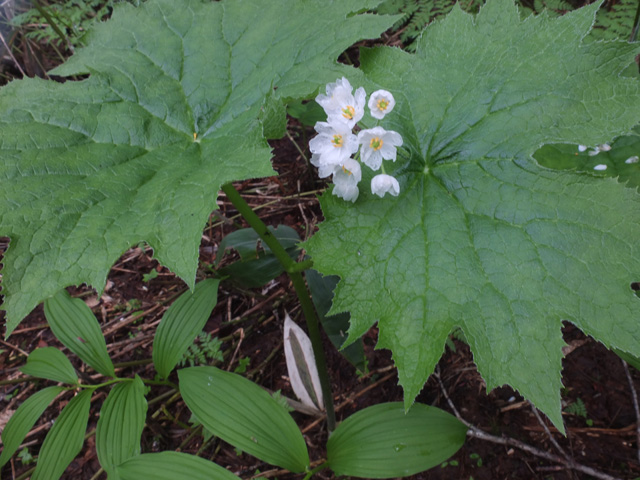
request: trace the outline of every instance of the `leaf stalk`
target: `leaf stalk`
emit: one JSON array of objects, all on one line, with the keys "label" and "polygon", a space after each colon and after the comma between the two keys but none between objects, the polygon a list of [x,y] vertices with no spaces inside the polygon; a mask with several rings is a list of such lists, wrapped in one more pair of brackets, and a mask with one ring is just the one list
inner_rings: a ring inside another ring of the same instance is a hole
[{"label": "leaf stalk", "polygon": [[303,311],[317,366],[324,400],[324,404],[327,417],[327,428],[330,433],[335,429],[335,414],[328,372],[320,334],[318,317],[301,271],[308,268],[313,264],[309,261],[297,262],[291,258],[285,249],[258,216],[250,207],[230,182],[222,186],[222,190],[238,211],[256,232],[264,243],[269,247],[275,256],[282,265],[290,278],[299,300]]}]

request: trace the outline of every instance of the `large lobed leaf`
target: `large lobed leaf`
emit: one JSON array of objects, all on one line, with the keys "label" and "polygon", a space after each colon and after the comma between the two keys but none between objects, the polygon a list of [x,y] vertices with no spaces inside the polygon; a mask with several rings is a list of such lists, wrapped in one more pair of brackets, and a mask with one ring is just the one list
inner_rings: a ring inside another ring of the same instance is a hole
[{"label": "large lobed leaf", "polygon": [[[312,94],[320,82],[330,81],[348,69],[335,63],[339,54],[358,39],[376,37],[395,21],[392,17],[353,14],[378,2],[351,0],[292,0],[203,2],[199,0],[150,0],[137,9],[125,3],[116,8],[111,21],[99,25],[90,36],[88,45],[53,73],[64,76],[90,73],[89,79],[60,83],[35,79],[16,81],[0,90],[0,234],[11,236],[10,248],[5,256],[2,283],[8,335],[33,307],[66,286],[85,282],[101,291],[111,264],[130,246],[144,240],[153,247],[156,258],[193,286],[201,231],[210,212],[216,208],[217,189],[226,182],[274,174],[269,162],[270,154],[259,119],[266,98],[287,98]],[[268,110],[282,111],[270,103]]]},{"label": "large lobed leaf", "polygon": [[562,320],[569,320],[605,345],[640,354],[639,304],[629,285],[640,278],[640,196],[615,179],[598,177],[589,173],[553,171],[539,166],[531,155],[544,143],[577,143],[595,146],[632,129],[640,111],[640,82],[617,75],[633,58],[636,47],[625,43],[581,43],[593,23],[596,4],[553,20],[544,14],[521,21],[511,0],[490,0],[475,18],[456,8],[446,19],[426,28],[415,56],[390,47],[361,52],[362,66],[373,88],[384,88],[396,94],[397,108],[385,118],[385,125],[402,133],[407,150],[391,169],[401,182],[400,196],[380,199],[368,193],[368,178],[364,178],[361,196],[353,206],[327,194],[320,200],[327,219],[306,246],[320,272],[341,275],[332,312],[351,311],[351,341],[379,322],[379,347],[392,349],[408,409],[441,356],[446,337],[456,325],[462,328],[489,389],[509,383],[548,415],[558,428],[563,429],[560,411]]}]

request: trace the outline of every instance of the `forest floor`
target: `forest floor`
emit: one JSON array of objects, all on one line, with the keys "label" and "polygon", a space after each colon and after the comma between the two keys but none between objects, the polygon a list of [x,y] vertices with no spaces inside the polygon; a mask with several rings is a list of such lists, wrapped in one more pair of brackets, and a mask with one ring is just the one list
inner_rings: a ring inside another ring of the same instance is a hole
[{"label": "forest floor", "polygon": [[[640,478],[638,420],[633,400],[636,386],[640,386],[640,372],[627,366],[614,354],[567,322],[562,330],[567,344],[563,366],[563,415],[568,435],[563,436],[513,389],[503,386],[488,393],[467,345],[454,338],[416,401],[454,412],[454,408],[464,420],[487,435],[470,434],[464,446],[446,463],[409,479],[535,479]],[[84,286],[71,291],[85,300],[99,319],[118,375],[154,378],[151,348],[156,325],[177,295],[187,289],[185,283],[155,261],[151,249],[142,244],[126,252],[113,267],[101,297]],[[281,275],[264,287],[251,289],[224,282],[219,290],[218,303],[203,330],[221,339],[225,360],[216,365],[226,370],[240,371],[263,387],[293,398],[284,357],[282,320],[285,310],[300,322],[300,308],[287,276]],[[309,155],[306,143],[314,131],[291,118],[288,137],[272,142],[276,176],[235,184],[238,189],[267,225],[286,225],[296,230],[302,239],[312,235],[323,216],[316,197],[327,187],[300,152]],[[171,399],[167,387],[158,386],[148,392],[149,410],[142,442],[142,452],[178,450],[211,459],[243,478],[302,478],[262,463],[216,438],[205,440],[198,428],[190,425],[190,414],[183,401]],[[403,401],[403,395],[389,351],[375,349],[377,332],[374,327],[363,340],[368,369],[366,373],[358,372],[324,336],[338,421],[365,407],[384,402]],[[7,340],[0,340],[0,431],[20,403],[48,382],[26,378],[19,370],[29,353],[38,347],[53,346],[69,354],[49,330],[42,308],[37,308]],[[27,437],[17,456],[0,472],[5,479],[26,478],[52,421],[72,396],[70,391],[53,403]],[[202,233],[199,280],[207,274],[206,266],[213,263],[223,236],[243,225],[233,206],[220,194],[219,207]],[[65,472],[65,479],[105,479],[96,456],[94,430],[104,393],[93,398],[87,438],[82,451]],[[5,53],[0,66],[5,80],[13,76],[42,75],[49,67],[46,56],[26,47],[14,62]],[[305,435],[314,466],[325,458],[326,426],[324,419],[297,412],[292,414]],[[76,358],[69,353],[75,368],[88,378],[98,379]],[[9,238],[0,239],[0,254],[9,247]],[[327,470],[314,478],[333,478]]]}]

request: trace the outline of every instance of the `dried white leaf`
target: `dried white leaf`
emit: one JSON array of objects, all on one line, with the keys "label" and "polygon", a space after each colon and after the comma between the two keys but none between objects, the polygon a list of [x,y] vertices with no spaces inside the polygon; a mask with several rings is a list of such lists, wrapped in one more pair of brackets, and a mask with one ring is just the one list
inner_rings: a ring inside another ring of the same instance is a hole
[{"label": "dried white leaf", "polygon": [[311,342],[305,332],[296,324],[291,319],[288,314],[285,314],[284,333],[284,348],[288,372],[292,387],[294,392],[301,402],[309,407],[319,410],[323,410],[324,405],[320,381]]}]

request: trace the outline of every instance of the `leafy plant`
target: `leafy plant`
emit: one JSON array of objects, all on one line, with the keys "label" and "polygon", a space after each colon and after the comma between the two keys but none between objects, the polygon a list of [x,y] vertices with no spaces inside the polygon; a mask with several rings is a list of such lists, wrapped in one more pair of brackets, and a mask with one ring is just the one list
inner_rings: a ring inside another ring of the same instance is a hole
[{"label": "leafy plant", "polygon": [[571,403],[565,407],[564,411],[568,414],[580,416],[587,419],[587,410],[585,405],[581,398],[577,398],[576,401]]},{"label": "leafy plant", "polygon": [[376,12],[380,14],[401,14],[402,18],[392,28],[401,31],[400,39],[405,46],[407,51],[415,51],[416,45],[415,41],[422,33],[426,26],[434,20],[444,16],[450,12],[455,5],[458,5],[467,12],[476,13],[483,3],[483,0],[469,0],[458,2],[455,0],[385,0],[376,8]]},{"label": "leafy plant", "polygon": [[[46,5],[36,2],[34,7],[12,18],[11,25],[21,27],[27,30],[26,36],[35,40],[60,46],[65,47],[69,44],[74,47],[82,45],[84,35],[95,23],[106,19],[112,11],[115,4],[122,0],[67,0]],[[126,0],[137,5],[140,0]]]},{"label": "leafy plant", "polygon": [[[326,194],[320,200],[326,220],[305,246],[319,272],[340,276],[332,310],[351,312],[350,342],[378,323],[380,347],[392,349],[408,409],[440,357],[447,335],[457,325],[463,330],[488,389],[507,383],[531,400],[564,432],[560,411],[561,320],[569,320],[606,345],[637,353],[640,337],[634,325],[638,302],[630,287],[640,266],[631,239],[640,235],[633,206],[640,201],[637,192],[612,179],[541,168],[531,156],[542,143],[570,142],[597,146],[630,129],[637,121],[640,93],[638,81],[617,75],[633,58],[635,46],[616,42],[616,54],[600,43],[582,44],[582,39],[589,31],[598,5],[585,7],[555,19],[537,15],[521,22],[516,6],[500,0],[487,3],[474,19],[459,9],[426,30],[414,56],[389,47],[361,51],[361,67],[372,87],[396,92],[398,114],[382,124],[404,136],[407,160],[397,161],[393,174],[401,180],[401,196],[381,200],[365,191],[354,206]],[[607,69],[593,68],[594,63],[605,61]]]},{"label": "leafy plant", "polygon": [[[43,347],[30,354],[27,369],[29,374],[67,383],[68,387],[47,387],[28,398],[11,418],[2,434],[5,447],[0,457],[0,467],[6,463],[17,449],[26,434],[56,395],[65,391],[81,389],[69,402],[55,421],[42,446],[32,478],[58,479],[83,446],[91,399],[95,390],[112,387],[102,406],[95,433],[98,460],[110,477],[137,478],[142,470],[156,478],[186,479],[201,478],[239,478],[215,464],[191,455],[163,452],[159,454],[141,453],[140,442],[147,410],[145,383],[173,385],[169,382],[115,377],[101,384],[79,384],[73,370],[66,367],[57,373],[50,367],[55,360],[70,367],[69,360],[56,349]],[[267,462],[295,472],[311,472],[307,448],[301,432],[278,396],[272,396],[257,385],[238,375],[212,367],[188,367],[178,371],[180,393],[192,413],[192,421],[202,424],[206,434],[214,434],[236,447]],[[444,458],[463,444],[465,427],[454,417],[433,407],[419,406],[406,418],[400,404],[381,404],[376,407],[387,412],[380,416],[377,409],[365,409],[336,429],[337,439],[327,446],[333,452],[320,468],[346,469],[362,476],[367,475],[368,456],[384,457],[390,441],[402,441],[407,453],[390,457],[385,471],[394,476]],[[210,279],[199,283],[194,292],[188,291],[181,295],[163,317],[154,344],[153,357],[156,370],[165,378],[175,365],[175,358],[189,347],[184,341],[188,334],[173,326],[186,323],[196,325],[209,316],[213,308],[212,289],[217,290],[219,281]],[[79,332],[78,326],[63,312],[77,310],[78,304],[63,291],[53,299],[54,308],[47,310],[48,321],[64,328],[70,338]],[[94,361],[92,350],[100,350],[100,343],[93,346],[89,340],[88,350],[79,355],[84,362]],[[367,446],[363,439],[385,433],[385,442]],[[363,452],[345,457],[343,450],[358,446]],[[406,424],[392,436],[389,430],[399,422]],[[423,438],[425,429],[435,435],[427,441]],[[97,319],[92,316],[86,322],[97,326]],[[408,454],[414,459],[407,466]]]},{"label": "leafy plant", "polygon": [[221,348],[222,344],[218,337],[214,337],[209,333],[205,332],[201,332],[194,343],[188,347],[178,365],[183,366],[187,364],[190,366],[205,365],[215,361],[222,361],[223,359]]},{"label": "leafy plant", "polygon": [[[97,26],[83,49],[53,73],[61,76],[90,75],[84,80],[58,83],[34,79],[13,82],[0,92],[0,230],[12,237],[2,272],[8,335],[40,300],[54,335],[85,364],[109,379],[99,384],[79,383],[71,362],[56,350],[40,349],[31,353],[24,371],[66,385],[44,388],[21,405],[3,433],[2,465],[7,462],[49,403],[62,391],[76,392],[45,437],[32,478],[58,478],[83,445],[93,391],[110,388],[96,431],[98,459],[109,475],[124,478],[238,478],[210,461],[178,452],[140,453],[140,437],[146,417],[145,385],[160,384],[177,390],[203,427],[249,455],[307,477],[327,467],[339,475],[379,478],[409,475],[439,465],[461,447],[469,430],[462,422],[437,408],[413,403],[456,327],[463,332],[489,389],[507,383],[536,404],[563,431],[560,407],[561,321],[567,319],[607,346],[638,356],[637,299],[630,287],[640,267],[635,240],[640,235],[637,188],[589,169],[551,170],[532,157],[542,144],[583,144],[593,148],[631,131],[640,110],[640,82],[618,74],[632,61],[637,47],[623,42],[585,42],[598,8],[595,4],[554,19],[544,14],[523,20],[511,0],[490,0],[475,17],[458,8],[420,34],[415,55],[389,47],[361,50],[359,70],[335,63],[338,55],[355,41],[377,36],[399,18],[359,13],[376,6],[376,1],[281,1],[264,4],[246,1],[150,0],[137,8],[122,4],[108,23]],[[395,115],[379,122],[402,134],[404,143],[390,172],[400,181],[398,197],[381,199],[365,191],[353,205],[326,193],[320,200],[326,220],[305,246],[319,273],[340,278],[329,315],[351,312],[347,346],[378,322],[380,347],[391,348],[405,392],[405,403],[386,403],[363,409],[336,425],[316,313],[301,272],[311,267],[311,260],[296,262],[281,240],[298,238],[265,226],[229,182],[273,174],[267,138],[284,134],[285,102],[310,97],[321,85],[346,75],[368,89],[395,92]],[[304,436],[287,411],[263,389],[241,376],[208,365],[179,369],[177,386],[169,377],[208,319],[216,303],[220,278],[195,283],[198,239],[221,189],[256,233],[240,232],[227,243],[259,260],[271,254],[289,276],[301,304],[317,366],[330,435],[326,461],[312,470]],[[101,290],[111,263],[130,245],[146,239],[158,260],[182,277],[190,288],[165,313],[153,341],[153,363],[160,379],[118,378],[97,320],[83,301],[70,298],[63,287],[84,282]]]}]

